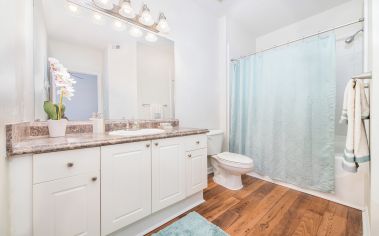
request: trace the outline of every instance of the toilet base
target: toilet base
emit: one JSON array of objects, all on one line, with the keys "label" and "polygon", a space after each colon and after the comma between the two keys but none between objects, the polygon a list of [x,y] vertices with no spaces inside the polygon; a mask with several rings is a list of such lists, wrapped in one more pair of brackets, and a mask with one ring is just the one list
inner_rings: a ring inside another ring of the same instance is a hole
[{"label": "toilet base", "polygon": [[218,175],[213,177],[214,182],[228,189],[233,190],[239,190],[243,188],[241,177],[240,175],[238,176],[234,175],[230,175],[226,177],[221,175]]},{"label": "toilet base", "polygon": [[222,186],[231,190],[239,190],[243,188],[242,180],[241,177],[241,173],[238,173],[227,170],[221,167],[217,160],[213,159],[212,160],[211,162],[214,170],[214,176],[213,178],[214,182]]}]

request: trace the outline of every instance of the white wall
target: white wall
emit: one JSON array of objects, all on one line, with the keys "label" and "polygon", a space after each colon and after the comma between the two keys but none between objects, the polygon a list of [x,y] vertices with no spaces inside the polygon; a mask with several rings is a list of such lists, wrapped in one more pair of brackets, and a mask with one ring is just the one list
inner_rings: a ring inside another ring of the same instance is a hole
[{"label": "white wall", "polygon": [[[98,79],[98,111],[103,113],[103,93],[102,89],[103,69],[103,57],[104,55],[102,50],[84,45],[62,41],[50,38],[48,41],[48,57],[53,57],[59,60],[70,72],[74,72],[88,74],[97,75]],[[38,107],[38,104],[35,105]]]},{"label": "white wall", "polygon": [[147,1],[151,11],[155,13],[164,12],[170,24],[171,30],[170,37],[174,39],[175,45],[175,56],[176,106],[176,118],[180,119],[181,126],[192,127],[219,128],[219,91],[218,68],[218,22],[217,18],[193,1],[183,1],[161,0],[159,1]]},{"label": "white wall", "polygon": [[107,70],[105,80],[105,91],[104,95],[106,98],[107,103],[105,103],[107,107],[108,113],[106,114],[106,118],[115,119],[123,119],[121,118],[130,119],[137,118],[138,113],[137,106],[137,49],[135,40],[130,42],[120,45],[120,49],[116,49],[109,46],[106,53],[106,59]]},{"label": "white wall", "polygon": [[42,107],[43,101],[49,100],[48,93],[48,83],[47,48],[47,34],[45,22],[41,10],[40,1],[35,1],[34,18],[34,30],[33,34],[34,46],[34,53],[33,57],[34,69],[34,87],[35,91],[34,100],[35,104],[40,104],[40,106],[35,106],[35,119],[46,120],[47,116]]},{"label": "white wall", "polygon": [[371,19],[370,26],[371,29],[370,34],[370,63],[373,76],[371,84],[371,147],[371,173],[370,206],[371,234],[372,236],[379,235],[379,1],[375,0],[370,0],[370,15]]},{"label": "white wall", "polygon": [[256,50],[256,35],[252,32],[247,27],[236,21],[230,18],[227,19],[228,28],[228,32],[227,32],[229,44],[230,56],[231,59],[235,59],[255,52]]},{"label": "white wall", "polygon": [[[341,25],[357,20],[362,17],[363,13],[363,0],[353,0],[346,3],[330,9],[319,14],[315,15],[303,20],[298,22],[279,29],[268,34],[257,37],[256,43],[256,47],[257,51],[258,51],[296,39],[301,38],[301,37]],[[363,28],[357,24],[356,25],[335,31],[337,35],[340,35],[353,32],[356,29]]]},{"label": "white wall", "polygon": [[[171,115],[171,101],[170,103],[171,95],[172,81],[174,78],[174,50],[173,45],[170,43],[149,44],[145,43],[137,43],[137,58],[138,90],[138,118],[147,119],[154,119],[154,113],[159,113],[162,117],[158,118],[173,118]],[[143,106],[143,104],[150,104],[150,106]]]},{"label": "white wall", "polygon": [[8,163],[6,158],[5,145],[5,129],[4,127],[6,123],[33,119],[34,108],[33,103],[34,98],[32,54],[33,46],[33,35],[32,31],[33,27],[32,1],[26,0],[15,0],[13,1],[0,1],[0,32],[3,32],[0,38],[0,76],[1,80],[0,93],[0,190],[0,235],[10,235],[8,203]]}]

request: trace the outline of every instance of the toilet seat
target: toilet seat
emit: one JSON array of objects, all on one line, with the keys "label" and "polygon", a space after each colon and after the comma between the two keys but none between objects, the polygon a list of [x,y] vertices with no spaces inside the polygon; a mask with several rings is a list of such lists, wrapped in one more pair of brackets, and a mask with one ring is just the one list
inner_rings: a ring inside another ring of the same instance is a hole
[{"label": "toilet seat", "polygon": [[246,156],[234,153],[227,152],[223,152],[214,156],[222,163],[229,166],[239,168],[251,168],[253,165],[253,160],[250,158]]}]

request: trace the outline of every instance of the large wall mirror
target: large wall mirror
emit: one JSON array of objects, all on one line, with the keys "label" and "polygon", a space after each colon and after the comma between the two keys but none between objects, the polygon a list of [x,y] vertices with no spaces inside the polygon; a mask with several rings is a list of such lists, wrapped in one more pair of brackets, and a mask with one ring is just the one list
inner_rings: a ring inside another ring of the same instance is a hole
[{"label": "large wall mirror", "polygon": [[120,21],[110,16],[98,14],[90,9],[79,7],[70,10],[70,4],[65,0],[34,0],[34,65],[35,99],[35,118],[46,121],[47,117],[43,109],[43,102],[47,100],[56,101],[57,95],[49,70],[48,57],[57,58],[68,70],[72,78],[76,80],[74,97],[70,100],[65,100],[66,111],[65,115],[70,120],[87,120],[95,113],[102,113],[106,119],[163,119],[174,118],[174,42],[162,36],[148,40],[145,36],[147,32],[143,31],[143,35],[131,32],[132,26]]}]

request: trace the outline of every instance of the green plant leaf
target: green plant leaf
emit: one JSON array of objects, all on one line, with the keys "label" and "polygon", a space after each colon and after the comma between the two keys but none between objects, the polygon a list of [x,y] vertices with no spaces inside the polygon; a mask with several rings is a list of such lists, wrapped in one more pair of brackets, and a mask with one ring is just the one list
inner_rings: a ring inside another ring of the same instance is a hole
[{"label": "green plant leaf", "polygon": [[[61,119],[65,117],[65,113],[64,115],[65,111],[65,107],[64,104],[62,104],[61,117],[59,117],[59,119]],[[59,110],[59,105],[58,104],[54,104],[56,111],[57,117],[58,119]]]},{"label": "green plant leaf", "polygon": [[49,118],[49,119],[53,120],[57,120],[58,119],[57,115],[57,111],[55,105],[54,103],[53,105],[53,103],[49,101],[45,101],[43,106],[44,108],[44,110],[47,114]]}]

